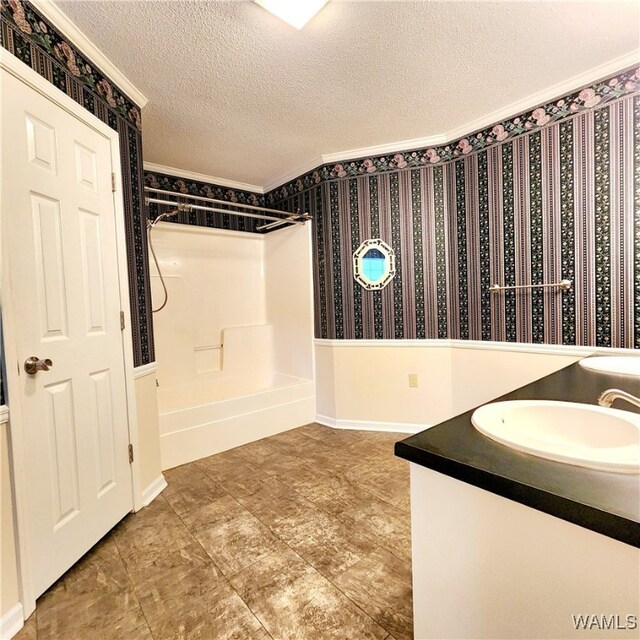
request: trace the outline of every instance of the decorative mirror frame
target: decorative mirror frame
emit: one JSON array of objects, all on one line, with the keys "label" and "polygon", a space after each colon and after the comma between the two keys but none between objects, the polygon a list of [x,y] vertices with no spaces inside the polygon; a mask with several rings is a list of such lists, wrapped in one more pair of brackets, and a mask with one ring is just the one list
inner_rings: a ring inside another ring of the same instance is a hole
[{"label": "decorative mirror frame", "polygon": [[[395,256],[395,251],[380,238],[365,240],[356,250],[353,254],[354,279],[364,288],[368,290],[376,290],[383,289],[392,280],[396,273]],[[362,261],[367,253],[371,248],[375,248],[383,254],[385,258],[385,270],[383,276],[378,280],[372,281],[364,274]]]}]

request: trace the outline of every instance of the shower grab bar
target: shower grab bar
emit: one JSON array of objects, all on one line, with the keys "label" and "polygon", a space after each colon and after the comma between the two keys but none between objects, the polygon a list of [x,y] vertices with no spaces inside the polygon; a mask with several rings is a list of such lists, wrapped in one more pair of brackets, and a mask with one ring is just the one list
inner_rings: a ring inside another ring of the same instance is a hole
[{"label": "shower grab bar", "polygon": [[273,216],[264,215],[248,212],[233,211],[233,210],[211,207],[188,203],[181,203],[176,201],[153,198],[146,197],[145,202],[147,205],[152,203],[170,206],[174,206],[185,205],[191,209],[195,210],[226,214],[242,217],[247,217],[287,224],[302,224],[311,217],[306,214],[302,215],[298,214],[291,214],[284,218],[280,218]]},{"label": "shower grab bar", "polygon": [[287,214],[288,212],[255,205],[251,205],[231,202],[224,200],[199,196],[180,193],[171,191],[148,187],[144,187],[145,191],[149,192],[194,200],[204,202],[210,202],[216,204],[222,204],[226,206],[266,212],[271,213],[275,213],[280,215]]},{"label": "shower grab bar", "polygon": [[558,288],[564,291],[571,289],[572,282],[568,279],[564,279],[559,282],[555,283],[521,285],[501,286],[495,283],[488,288],[491,293],[497,293],[501,291],[540,288]]},{"label": "shower grab bar", "polygon": [[205,345],[194,347],[194,351],[204,351],[214,349],[221,349],[223,348],[223,344],[215,344],[213,345]]}]

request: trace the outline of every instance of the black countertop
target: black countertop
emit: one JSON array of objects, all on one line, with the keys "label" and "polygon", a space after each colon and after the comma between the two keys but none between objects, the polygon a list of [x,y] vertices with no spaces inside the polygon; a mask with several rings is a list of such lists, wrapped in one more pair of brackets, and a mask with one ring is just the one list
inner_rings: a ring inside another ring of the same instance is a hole
[{"label": "black countertop", "polygon": [[[640,475],[604,472],[552,461],[517,451],[494,441],[477,431],[471,424],[471,410],[395,444],[395,454],[399,457],[599,533],[636,547],[640,547]],[[640,395],[640,383],[637,377],[590,371],[576,363],[491,401],[537,399],[569,401],[596,405],[600,393],[606,389],[617,388],[636,395]],[[640,409],[619,399],[614,407],[640,413]]]}]

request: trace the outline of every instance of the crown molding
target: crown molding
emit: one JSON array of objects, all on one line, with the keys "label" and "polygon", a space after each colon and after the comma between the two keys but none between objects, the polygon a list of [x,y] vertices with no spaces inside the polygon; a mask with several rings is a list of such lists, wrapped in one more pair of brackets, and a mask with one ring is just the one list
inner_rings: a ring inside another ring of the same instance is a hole
[{"label": "crown molding", "polygon": [[145,171],[153,172],[196,181],[203,182],[233,189],[240,190],[249,191],[260,194],[265,194],[265,188],[257,185],[234,181],[218,177],[180,169],[150,162],[144,162],[143,165]]},{"label": "crown molding", "polygon": [[508,105],[448,131],[444,135],[445,140],[439,144],[449,143],[480,130],[554,100],[617,72],[621,71],[640,62],[640,49],[635,49],[629,53],[592,68],[568,80],[555,84]]},{"label": "crown molding", "polygon": [[314,158],[275,180],[262,186],[248,184],[150,163],[144,163],[145,170],[159,172],[178,177],[191,179],[244,190],[265,194],[323,165],[354,160],[370,156],[374,156],[444,145],[458,140],[479,130],[498,123],[558,98],[640,62],[640,49],[636,49],[624,55],[592,68],[563,82],[557,83],[517,101],[443,133],[424,137],[347,150],[323,155]]},{"label": "crown molding", "polygon": [[636,49],[624,55],[592,68],[563,82],[557,83],[517,101],[443,133],[412,139],[359,148],[322,155],[321,160],[305,163],[306,168],[292,171],[264,187],[267,192],[288,182],[322,165],[350,160],[448,144],[474,132],[512,117],[567,94],[640,62],[640,49]]},{"label": "crown molding", "polygon": [[320,156],[310,160],[302,165],[284,175],[272,182],[264,186],[264,193],[267,193],[276,188],[315,169],[324,164],[324,157]]},{"label": "crown molding", "polygon": [[357,159],[369,156],[376,156],[427,147],[442,145],[448,141],[447,134],[439,134],[431,136],[406,140],[367,147],[360,148],[322,155],[322,163],[325,164]]},{"label": "crown molding", "polygon": [[102,72],[125,94],[140,108],[144,107],[148,101],[147,97],[125,77],[125,76],[110,60],[75,24],[52,0],[31,0],[31,4],[67,38]]}]

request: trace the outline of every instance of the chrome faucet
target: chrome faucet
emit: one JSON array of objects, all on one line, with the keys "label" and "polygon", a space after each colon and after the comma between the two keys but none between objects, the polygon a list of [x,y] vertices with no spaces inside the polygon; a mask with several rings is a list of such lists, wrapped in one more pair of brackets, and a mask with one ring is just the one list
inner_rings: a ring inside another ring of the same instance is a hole
[{"label": "chrome faucet", "polygon": [[610,389],[601,393],[598,399],[598,404],[603,407],[611,407],[613,403],[616,399],[622,399],[640,408],[640,398],[619,389]]}]

